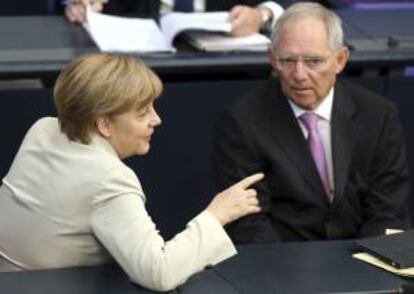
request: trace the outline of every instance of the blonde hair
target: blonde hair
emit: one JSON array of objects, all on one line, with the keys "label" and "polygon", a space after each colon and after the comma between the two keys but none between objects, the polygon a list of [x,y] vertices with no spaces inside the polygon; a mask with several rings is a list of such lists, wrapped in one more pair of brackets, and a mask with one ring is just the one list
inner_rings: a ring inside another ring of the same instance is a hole
[{"label": "blonde hair", "polygon": [[86,144],[90,142],[91,135],[96,129],[95,123],[98,118],[104,116],[111,116],[123,113],[134,108],[141,109],[162,93],[162,83],[158,76],[141,61],[131,56],[100,53],[83,55],[71,61],[62,71],[58,77],[54,89],[54,97],[61,129],[70,140],[79,141]]}]

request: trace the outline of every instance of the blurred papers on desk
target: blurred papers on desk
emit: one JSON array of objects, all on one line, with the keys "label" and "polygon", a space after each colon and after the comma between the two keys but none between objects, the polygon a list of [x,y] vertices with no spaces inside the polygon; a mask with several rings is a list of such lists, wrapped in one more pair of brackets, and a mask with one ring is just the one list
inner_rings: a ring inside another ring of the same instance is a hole
[{"label": "blurred papers on desk", "polygon": [[205,51],[213,52],[224,51],[253,51],[262,52],[266,51],[270,44],[270,40],[267,36],[257,33],[252,35],[240,37],[232,37],[226,34],[222,33],[213,32],[197,31],[191,31],[187,32],[184,32],[184,36],[192,46],[200,50]]},{"label": "blurred papers on desk", "polygon": [[188,34],[186,38],[195,48],[207,51],[265,51],[270,41],[266,36],[260,34],[256,34],[246,37],[233,37],[228,34],[231,30],[231,25],[228,21],[228,12],[181,13],[175,12],[164,15],[160,18],[160,26],[153,19],[122,17],[102,14],[88,10],[87,15],[88,22],[84,26],[101,51],[124,52],[175,52],[176,50],[173,45],[173,41],[176,36],[181,33]]},{"label": "blurred papers on desk", "polygon": [[164,36],[153,19],[137,19],[121,17],[106,15],[88,10],[87,15],[88,22],[83,25],[101,51],[118,51],[122,52],[139,51],[143,52],[154,51],[172,51],[174,50],[167,42]]}]

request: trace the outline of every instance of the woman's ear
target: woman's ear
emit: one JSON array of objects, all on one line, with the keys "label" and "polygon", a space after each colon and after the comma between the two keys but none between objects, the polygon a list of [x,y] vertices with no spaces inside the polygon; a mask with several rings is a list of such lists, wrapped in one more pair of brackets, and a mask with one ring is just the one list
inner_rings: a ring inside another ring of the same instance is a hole
[{"label": "woman's ear", "polygon": [[101,116],[96,120],[96,124],[97,132],[103,137],[107,139],[107,138],[111,137],[112,133],[112,127],[110,119],[106,116]]}]

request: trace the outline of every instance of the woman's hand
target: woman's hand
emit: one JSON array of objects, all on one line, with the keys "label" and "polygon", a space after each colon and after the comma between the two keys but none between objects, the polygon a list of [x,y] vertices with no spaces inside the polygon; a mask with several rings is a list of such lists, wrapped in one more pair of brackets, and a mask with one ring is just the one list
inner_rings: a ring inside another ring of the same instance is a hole
[{"label": "woman's hand", "polygon": [[208,211],[216,217],[223,226],[237,219],[246,215],[259,212],[261,210],[257,197],[257,193],[255,189],[250,188],[250,186],[263,179],[265,175],[262,173],[257,173],[245,178],[227,189],[217,194],[210,203],[207,208]]},{"label": "woman's hand", "polygon": [[[82,1],[77,1],[66,5],[64,13],[70,22],[78,23],[82,23],[86,22],[86,8]],[[93,2],[89,4],[92,11],[99,12],[103,10],[103,4],[99,2]]]}]

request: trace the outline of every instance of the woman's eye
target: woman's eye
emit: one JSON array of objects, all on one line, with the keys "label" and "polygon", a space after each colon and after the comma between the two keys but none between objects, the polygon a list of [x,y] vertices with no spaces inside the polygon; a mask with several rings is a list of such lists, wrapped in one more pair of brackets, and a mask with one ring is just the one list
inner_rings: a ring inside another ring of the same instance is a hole
[{"label": "woman's eye", "polygon": [[145,107],[145,108],[139,111],[138,111],[137,115],[139,116],[137,117],[142,117],[149,113],[151,108],[152,107]]}]

